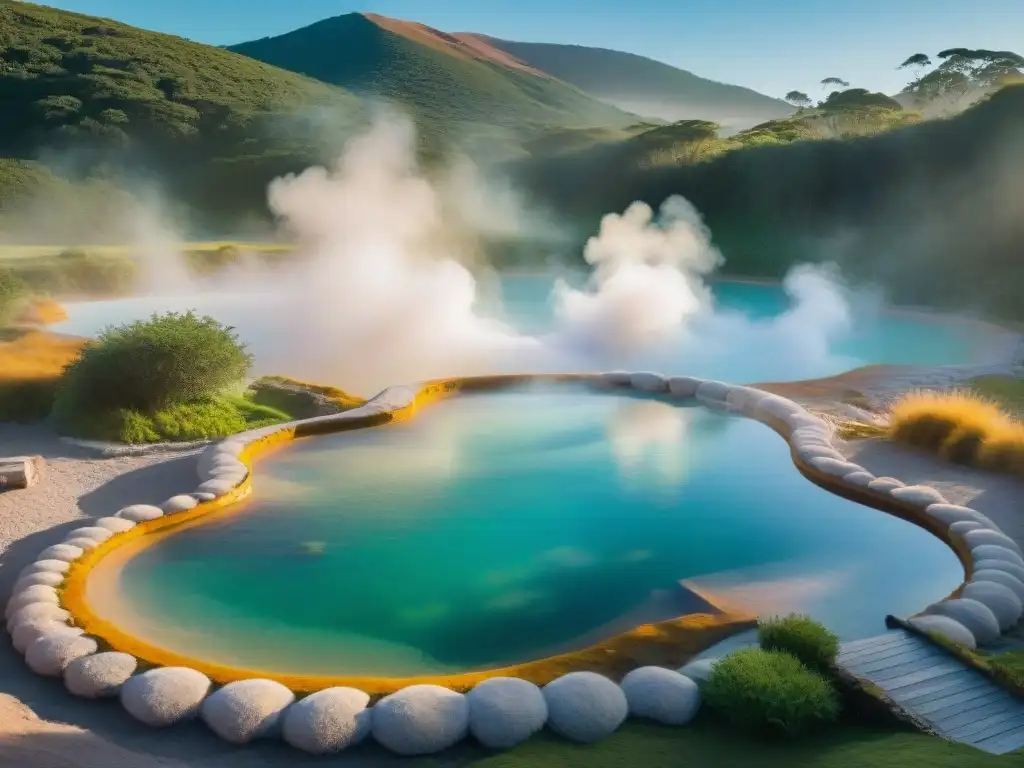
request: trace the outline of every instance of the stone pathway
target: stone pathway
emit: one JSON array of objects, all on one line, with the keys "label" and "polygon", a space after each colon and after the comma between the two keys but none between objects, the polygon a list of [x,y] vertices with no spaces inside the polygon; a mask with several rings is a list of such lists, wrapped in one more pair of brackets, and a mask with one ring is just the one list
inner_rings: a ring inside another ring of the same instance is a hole
[{"label": "stone pathway", "polygon": [[842,644],[837,664],[849,673],[879,687],[902,708],[930,726],[943,737],[995,754],[1006,754],[1024,747],[1024,701],[926,640],[900,629],[875,637]]}]

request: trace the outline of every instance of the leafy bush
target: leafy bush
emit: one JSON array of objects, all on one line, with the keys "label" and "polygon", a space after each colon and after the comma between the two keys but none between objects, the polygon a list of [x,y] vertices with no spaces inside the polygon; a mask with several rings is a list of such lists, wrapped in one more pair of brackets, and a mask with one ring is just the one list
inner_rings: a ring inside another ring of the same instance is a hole
[{"label": "leafy bush", "polygon": [[833,666],[839,650],[839,638],[825,627],[807,616],[792,614],[785,617],[780,617],[759,621],[758,638],[762,649],[788,652],[809,667],[825,673]]},{"label": "leafy bush", "polygon": [[245,376],[252,360],[232,328],[224,326],[212,318],[171,312],[164,315],[155,315],[149,320],[108,328],[102,332],[95,343],[87,345],[65,371],[65,386],[58,400],[58,409],[105,411],[125,409],[151,414],[178,404],[189,403],[216,395]]},{"label": "leafy bush", "polygon": [[27,292],[27,286],[12,270],[0,268],[0,326],[4,325],[10,321],[17,303]]},{"label": "leafy bush", "polygon": [[738,651],[718,661],[703,691],[705,699],[710,708],[735,725],[752,733],[795,736],[837,721],[841,708],[839,695],[827,679],[803,665],[797,658],[785,652],[755,648]]},{"label": "leafy bush", "polygon": [[58,379],[33,380],[0,381],[0,422],[32,423],[44,420],[50,414],[58,388]]},{"label": "leafy bush", "polygon": [[102,411],[81,411],[60,414],[61,431],[75,437],[129,444],[141,444],[168,441],[184,442],[216,438],[289,420],[289,416],[283,412],[254,403],[244,397],[216,396],[185,403],[172,405],[166,409],[150,414],[131,409],[118,409]]}]

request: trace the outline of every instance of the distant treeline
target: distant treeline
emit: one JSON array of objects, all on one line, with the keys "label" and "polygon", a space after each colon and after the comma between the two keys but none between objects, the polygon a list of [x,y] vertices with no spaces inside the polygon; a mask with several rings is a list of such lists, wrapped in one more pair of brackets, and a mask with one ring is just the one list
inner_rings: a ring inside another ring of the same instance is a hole
[{"label": "distant treeline", "polygon": [[856,139],[800,141],[784,145],[743,148],[697,164],[639,168],[615,145],[553,158],[518,168],[520,179],[536,197],[578,221],[581,234],[594,232],[601,216],[640,199],[656,207],[670,195],[684,195],[702,212],[727,260],[727,273],[779,278],[796,262],[837,261],[850,277],[881,283],[898,301],[973,309],[1003,317],[1024,319],[1024,304],[1019,297],[1024,284],[1024,86],[1010,86],[959,116]]}]

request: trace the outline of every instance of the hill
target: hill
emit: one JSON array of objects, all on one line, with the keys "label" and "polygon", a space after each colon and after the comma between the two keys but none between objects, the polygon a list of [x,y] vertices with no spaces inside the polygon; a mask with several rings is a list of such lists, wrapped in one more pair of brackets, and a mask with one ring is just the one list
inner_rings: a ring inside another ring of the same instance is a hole
[{"label": "hill", "polygon": [[544,128],[623,127],[639,119],[588,95],[577,88],[531,66],[481,40],[462,40],[424,25],[370,14],[354,13],[327,19],[285,34],[230,46],[230,50],[361,94],[399,103],[412,111],[427,131],[452,135],[497,131],[520,137],[529,136]]},{"label": "hill", "polygon": [[785,102],[743,87],[716,82],[649,58],[619,51],[574,45],[515,42],[472,33],[458,33],[455,38],[467,43],[474,42],[503,52],[530,66],[554,76],[627,111],[675,122],[684,119],[698,119],[716,122],[731,131],[790,114],[794,108]]},{"label": "hill", "polygon": [[[318,135],[300,119],[306,109],[331,113],[334,124],[357,123],[366,113],[360,99],[341,89],[228,51],[94,17],[11,0],[0,0],[0,102],[9,118],[0,123],[0,206],[29,194],[33,188],[54,182],[54,174],[72,179],[97,173],[158,176],[185,197],[200,191],[216,198],[222,177],[245,165],[249,178],[302,168],[322,155]],[[48,168],[35,161],[47,159]]]},{"label": "hill", "polygon": [[[577,223],[581,239],[594,231],[605,212],[623,210],[636,199],[656,207],[674,193],[687,197],[703,215],[726,258],[726,273],[779,279],[793,265],[804,261],[838,262],[848,277],[885,286],[897,300],[911,304],[965,308],[1000,317],[1024,320],[1018,289],[1024,282],[1024,222],[1019,213],[1020,180],[1024,175],[1024,85],[1006,87],[954,118],[921,122],[918,115],[873,104],[852,111],[854,129],[865,116],[875,115],[879,132],[825,141],[807,131],[822,124],[820,111],[771,123],[716,143],[713,127],[696,121],[658,128],[630,138],[519,165],[516,175],[534,198]],[[671,162],[640,162],[638,158],[656,158],[667,149],[674,158]],[[848,105],[837,108],[830,119],[850,116]]]}]

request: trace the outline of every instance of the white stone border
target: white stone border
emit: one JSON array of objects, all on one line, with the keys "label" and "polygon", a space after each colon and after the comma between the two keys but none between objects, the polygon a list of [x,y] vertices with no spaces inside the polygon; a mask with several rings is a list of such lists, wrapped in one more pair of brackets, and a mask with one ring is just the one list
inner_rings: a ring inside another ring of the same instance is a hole
[{"label": "white stone border", "polygon": [[[386,696],[371,707],[367,693],[349,688],[328,688],[296,701],[293,693],[275,681],[248,679],[218,688],[202,672],[182,667],[158,667],[135,675],[139,660],[125,653],[99,652],[98,643],[72,624],[73,616],[61,606],[59,588],[72,562],[100,543],[129,530],[139,522],[181,512],[234,491],[251,471],[240,457],[247,444],[301,424],[344,421],[398,410],[414,404],[420,386],[391,387],[355,410],[244,432],[208,446],[198,457],[199,487],[156,506],[133,505],[70,532],[63,543],[48,547],[20,574],[4,613],[14,646],[38,675],[62,677],[71,694],[87,698],[118,697],[133,717],[156,728],[198,716],[224,740],[239,744],[266,737],[279,737],[301,750],[317,754],[337,752],[371,737],[388,749],[403,756],[436,753],[470,735],[488,747],[505,748],[518,744],[546,725],[565,738],[585,744],[608,736],[630,715],[676,725],[691,721],[701,702],[696,682],[683,674],[654,666],[631,671],[619,684],[593,672],[571,672],[541,688],[516,678],[492,678],[464,694],[433,685],[413,685]],[[908,621],[916,627],[973,647],[994,641],[1024,614],[1024,558],[1019,547],[979,511],[950,504],[932,487],[906,485],[893,478],[877,478],[858,465],[848,462],[832,443],[832,427],[791,400],[749,387],[686,377],[669,378],[650,372],[615,372],[580,378],[599,387],[691,399],[711,409],[742,415],[765,423],[788,439],[796,465],[826,478],[829,484],[875,498],[882,507],[894,500],[934,521],[971,553],[968,582],[960,598],[939,601]]]}]

